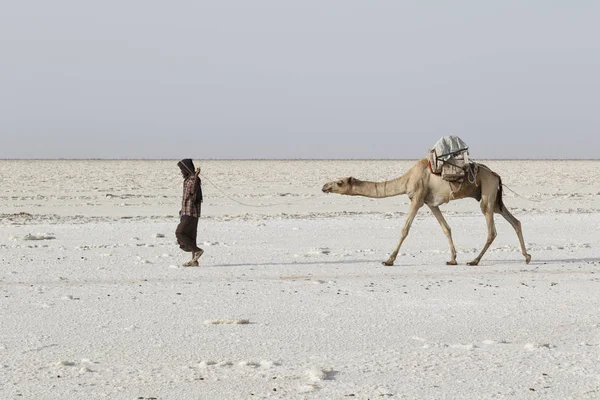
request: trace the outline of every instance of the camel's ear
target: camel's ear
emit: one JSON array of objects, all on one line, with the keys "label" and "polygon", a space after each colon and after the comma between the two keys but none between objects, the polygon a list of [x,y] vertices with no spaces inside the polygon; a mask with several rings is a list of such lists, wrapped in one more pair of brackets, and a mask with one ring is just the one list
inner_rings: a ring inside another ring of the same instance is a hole
[{"label": "camel's ear", "polygon": [[354,183],[354,179],[353,177],[349,177],[348,179],[348,183],[349,185],[353,185]]}]

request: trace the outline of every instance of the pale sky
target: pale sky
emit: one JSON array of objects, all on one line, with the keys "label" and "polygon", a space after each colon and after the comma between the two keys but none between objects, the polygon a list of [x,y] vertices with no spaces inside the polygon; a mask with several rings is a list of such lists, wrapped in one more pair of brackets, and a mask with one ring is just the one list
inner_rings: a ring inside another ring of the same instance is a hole
[{"label": "pale sky", "polygon": [[142,1],[22,0],[4,2],[0,10],[0,158],[421,158],[441,135],[458,135],[470,145],[471,158],[600,158],[600,1],[522,1],[280,0]]}]

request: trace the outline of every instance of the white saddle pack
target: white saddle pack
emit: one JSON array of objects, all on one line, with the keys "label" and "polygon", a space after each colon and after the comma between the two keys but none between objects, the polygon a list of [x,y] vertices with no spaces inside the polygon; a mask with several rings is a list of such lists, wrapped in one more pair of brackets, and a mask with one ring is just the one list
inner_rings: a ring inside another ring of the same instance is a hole
[{"label": "white saddle pack", "polygon": [[466,171],[470,166],[468,150],[468,145],[457,136],[444,136],[438,140],[434,146],[429,152],[429,163],[431,170],[434,174],[440,174],[443,179],[449,181],[463,181],[466,175]]}]

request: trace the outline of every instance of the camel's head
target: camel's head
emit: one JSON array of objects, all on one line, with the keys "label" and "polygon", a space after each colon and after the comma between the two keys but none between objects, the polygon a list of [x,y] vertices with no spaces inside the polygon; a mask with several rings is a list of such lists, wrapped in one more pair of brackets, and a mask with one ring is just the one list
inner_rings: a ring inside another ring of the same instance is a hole
[{"label": "camel's head", "polygon": [[321,190],[325,193],[350,194],[351,194],[352,187],[355,182],[355,178],[351,177],[346,177],[348,178],[343,178],[339,180],[326,183]]}]

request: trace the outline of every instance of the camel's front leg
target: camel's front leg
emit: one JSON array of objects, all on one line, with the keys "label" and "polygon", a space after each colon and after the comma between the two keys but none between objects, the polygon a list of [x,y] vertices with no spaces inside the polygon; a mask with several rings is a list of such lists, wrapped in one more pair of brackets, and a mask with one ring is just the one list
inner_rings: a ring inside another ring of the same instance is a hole
[{"label": "camel's front leg", "polygon": [[456,252],[455,248],[451,234],[451,230],[445,219],[438,206],[429,206],[429,207],[433,214],[436,218],[441,226],[444,233],[448,239],[450,247],[451,253],[451,260],[447,262],[447,265],[457,265],[456,258]]},{"label": "camel's front leg", "polygon": [[494,212],[490,209],[485,210],[484,212],[488,229],[488,234],[485,246],[477,257],[472,261],[467,264],[469,265],[478,265],[481,259],[497,235],[495,227],[494,218]]},{"label": "camel's front leg", "polygon": [[393,266],[402,244],[409,232],[412,223],[418,211],[423,204],[422,202],[416,203],[418,202],[413,202],[412,204],[404,226],[402,231],[402,235],[398,244],[396,248],[390,256],[388,260],[382,263],[385,265],[388,266]]}]

